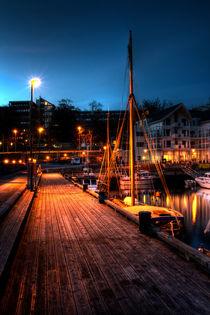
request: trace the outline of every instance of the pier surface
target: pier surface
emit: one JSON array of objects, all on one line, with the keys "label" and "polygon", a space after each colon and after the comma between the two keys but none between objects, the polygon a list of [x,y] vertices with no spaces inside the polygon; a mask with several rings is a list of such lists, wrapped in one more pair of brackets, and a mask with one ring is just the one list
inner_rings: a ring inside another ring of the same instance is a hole
[{"label": "pier surface", "polygon": [[0,302],[0,314],[7,314],[150,314],[209,314],[210,306],[210,281],[208,276],[197,268],[193,263],[184,260],[164,244],[147,236],[140,234],[138,227],[105,205],[101,205],[98,200],[82,191],[65,180],[58,174],[44,174],[42,180],[40,190],[34,200],[33,205],[12,265]]}]

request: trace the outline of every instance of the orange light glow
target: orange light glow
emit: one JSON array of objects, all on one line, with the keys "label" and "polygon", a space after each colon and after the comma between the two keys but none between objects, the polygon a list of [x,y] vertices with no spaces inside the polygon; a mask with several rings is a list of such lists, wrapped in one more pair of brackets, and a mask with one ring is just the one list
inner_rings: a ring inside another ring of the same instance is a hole
[{"label": "orange light glow", "polygon": [[16,135],[18,131],[16,130],[18,129],[14,129],[13,132],[15,135]]},{"label": "orange light glow", "polygon": [[44,130],[44,128],[43,127],[39,127],[38,130],[39,133],[41,134]]},{"label": "orange light glow", "polygon": [[5,164],[8,164],[9,162],[8,158],[7,160],[6,158],[4,161]]},{"label": "orange light glow", "polygon": [[46,156],[46,160],[50,160],[50,156]]},{"label": "orange light glow", "polygon": [[16,164],[16,160],[12,160],[12,164]]},{"label": "orange light glow", "polygon": [[80,125],[79,127],[78,125],[77,129],[80,133],[82,127]]},{"label": "orange light glow", "polygon": [[192,204],[192,223],[195,223],[196,219],[197,209],[197,197],[195,193],[194,198]]},{"label": "orange light glow", "polygon": [[28,160],[29,161],[33,160],[29,157]]},{"label": "orange light glow", "polygon": [[21,160],[19,160],[18,163],[21,164],[24,162]]},{"label": "orange light glow", "polygon": [[186,196],[184,196],[183,203],[184,201],[184,205],[187,209],[187,203]]},{"label": "orange light glow", "polygon": [[147,153],[147,149],[144,149],[144,152]]},{"label": "orange light glow", "polygon": [[103,149],[106,150],[106,146],[104,146]]},{"label": "orange light glow", "polygon": [[67,154],[65,152],[64,157],[67,157]]},{"label": "orange light glow", "polygon": [[85,155],[85,152],[83,150],[82,154]]},{"label": "orange light glow", "polygon": [[33,159],[33,163],[36,163],[36,159]]}]

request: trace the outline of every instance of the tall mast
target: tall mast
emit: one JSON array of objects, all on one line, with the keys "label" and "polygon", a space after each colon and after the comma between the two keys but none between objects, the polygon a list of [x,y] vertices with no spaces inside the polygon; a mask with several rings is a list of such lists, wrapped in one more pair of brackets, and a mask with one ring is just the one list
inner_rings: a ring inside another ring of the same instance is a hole
[{"label": "tall mast", "polygon": [[133,91],[133,69],[132,50],[132,33],[130,30],[129,47],[128,45],[129,61],[129,66],[130,70],[129,73],[130,85],[129,104],[130,125],[130,135],[129,139],[130,147],[130,170],[131,188],[131,204],[132,206],[135,205],[135,183],[134,164],[134,135],[133,116],[133,105],[134,100]]},{"label": "tall mast", "polygon": [[108,184],[108,200],[110,196],[110,149],[109,134],[109,110],[108,108],[107,121],[107,146],[106,151],[107,149],[107,172],[108,176],[107,180]]}]

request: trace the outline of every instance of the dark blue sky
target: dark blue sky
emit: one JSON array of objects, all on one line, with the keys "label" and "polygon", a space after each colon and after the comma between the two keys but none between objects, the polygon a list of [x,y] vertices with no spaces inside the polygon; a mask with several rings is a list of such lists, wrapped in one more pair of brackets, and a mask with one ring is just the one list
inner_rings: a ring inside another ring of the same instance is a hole
[{"label": "dark blue sky", "polygon": [[126,101],[128,86],[128,79],[124,80],[127,61],[127,47],[130,28],[133,32],[134,75],[141,100],[159,98],[173,101],[175,103],[182,102],[189,107],[206,103],[210,95],[210,0],[184,0],[104,1],[39,0],[33,1],[19,0],[1,1],[0,14],[0,105],[5,105],[11,100],[25,100],[30,99],[30,89],[28,83],[31,77],[36,76],[40,77],[42,81],[41,87],[35,91],[35,97],[41,96],[56,104],[60,98],[69,98],[82,109],[87,109],[90,102],[94,99],[104,104],[104,110],[109,105],[110,109],[120,109],[123,94]]}]

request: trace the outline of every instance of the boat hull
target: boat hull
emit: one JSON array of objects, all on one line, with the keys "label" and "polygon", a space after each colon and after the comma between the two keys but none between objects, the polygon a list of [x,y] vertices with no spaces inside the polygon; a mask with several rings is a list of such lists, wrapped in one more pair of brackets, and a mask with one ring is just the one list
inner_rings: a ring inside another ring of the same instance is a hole
[{"label": "boat hull", "polygon": [[210,181],[207,182],[207,181],[202,180],[198,178],[195,178],[195,180],[199,185],[200,187],[210,189]]},{"label": "boat hull", "polygon": [[[145,188],[152,187],[152,179],[142,179],[140,180],[135,180],[135,189],[140,190]],[[130,179],[120,179],[120,189],[123,190],[130,190],[131,188],[131,183]]]}]

